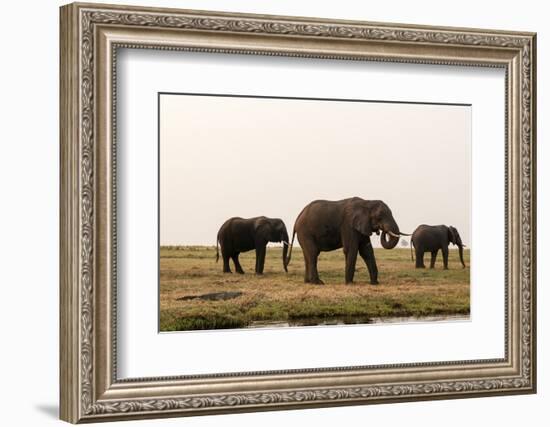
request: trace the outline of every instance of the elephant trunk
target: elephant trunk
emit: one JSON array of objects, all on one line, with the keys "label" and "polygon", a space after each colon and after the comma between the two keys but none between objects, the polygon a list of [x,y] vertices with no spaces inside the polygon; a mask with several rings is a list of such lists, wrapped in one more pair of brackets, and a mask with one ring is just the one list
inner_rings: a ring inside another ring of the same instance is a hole
[{"label": "elephant trunk", "polygon": [[289,243],[289,239],[288,234],[286,230],[284,230],[282,236],[283,246],[282,257],[283,261],[283,265],[285,272],[288,272],[287,265],[287,258]]},{"label": "elephant trunk", "polygon": [[384,230],[381,234],[380,241],[382,245],[385,249],[392,249],[397,245],[399,241],[399,237],[390,236],[389,239],[387,238],[388,234]]},{"label": "elephant trunk", "polygon": [[[386,249],[393,249],[398,243],[400,239],[399,236],[400,233],[399,228],[393,219],[392,222],[382,227],[382,231],[380,239],[381,245]],[[390,236],[388,240],[388,235]]]},{"label": "elephant trunk", "polygon": [[465,265],[463,257],[463,245],[461,240],[459,237],[458,242],[458,248],[459,252],[460,260],[462,264],[463,268],[465,268]]}]

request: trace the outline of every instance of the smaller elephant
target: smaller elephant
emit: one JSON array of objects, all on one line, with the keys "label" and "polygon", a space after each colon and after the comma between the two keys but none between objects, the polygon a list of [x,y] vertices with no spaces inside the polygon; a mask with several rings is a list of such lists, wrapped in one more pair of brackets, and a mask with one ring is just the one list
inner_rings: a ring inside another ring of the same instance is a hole
[{"label": "smaller elephant", "polygon": [[229,259],[232,259],[237,273],[244,274],[238,258],[240,253],[256,249],[256,259],[255,274],[263,274],[265,261],[266,247],[268,242],[283,242],[283,250],[282,257],[284,270],[287,271],[287,263],[286,261],[289,239],[286,227],[282,220],[277,218],[268,218],[264,216],[246,219],[235,217],[228,219],[221,227],[217,235],[216,254],[216,263],[219,259],[219,249],[218,244],[220,246],[223,260],[223,273],[231,273]]},{"label": "smaller elephant", "polygon": [[414,246],[416,258],[416,268],[425,268],[424,261],[424,252],[431,252],[430,268],[434,268],[438,251],[442,250],[444,269],[448,269],[448,247],[451,242],[454,245],[458,246],[460,259],[464,269],[465,265],[463,258],[463,250],[464,246],[459,233],[455,227],[442,225],[432,226],[423,224],[417,227],[413,233],[411,239],[411,260],[414,260],[412,251]]}]

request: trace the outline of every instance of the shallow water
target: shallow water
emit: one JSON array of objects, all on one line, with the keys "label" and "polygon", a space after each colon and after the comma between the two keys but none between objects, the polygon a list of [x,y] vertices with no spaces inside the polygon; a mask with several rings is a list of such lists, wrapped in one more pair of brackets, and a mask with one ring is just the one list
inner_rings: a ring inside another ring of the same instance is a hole
[{"label": "shallow water", "polygon": [[415,317],[417,316],[403,317],[362,317],[358,316],[346,317],[337,317],[328,319],[324,318],[314,319],[316,318],[298,319],[294,319],[290,321],[257,321],[252,323],[247,328],[278,328],[304,326],[325,326],[348,325],[381,324],[412,323],[417,323],[451,321],[470,321],[470,315],[431,315],[433,316]]}]

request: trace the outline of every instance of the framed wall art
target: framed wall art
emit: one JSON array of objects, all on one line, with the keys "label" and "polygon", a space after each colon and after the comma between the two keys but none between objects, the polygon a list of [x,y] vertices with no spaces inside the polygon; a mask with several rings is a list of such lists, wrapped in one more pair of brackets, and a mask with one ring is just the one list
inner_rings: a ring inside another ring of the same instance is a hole
[{"label": "framed wall art", "polygon": [[61,418],[72,423],[222,413],[530,393],[536,392],[536,176],[535,113],[536,35],[529,33],[89,4],[72,4],[61,7],[61,321]]}]

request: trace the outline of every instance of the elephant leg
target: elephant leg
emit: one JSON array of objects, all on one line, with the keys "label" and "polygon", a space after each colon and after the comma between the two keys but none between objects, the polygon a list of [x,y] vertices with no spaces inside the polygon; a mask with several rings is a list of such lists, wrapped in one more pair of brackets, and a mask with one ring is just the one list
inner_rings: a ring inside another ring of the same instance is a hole
[{"label": "elephant leg", "polygon": [[317,265],[318,260],[319,252],[315,251],[312,255],[310,259],[310,281],[312,284],[316,284],[323,285],[324,283],[319,277],[319,275]]},{"label": "elephant leg", "polygon": [[255,252],[256,256],[255,261],[255,268],[254,270],[256,274],[258,274],[260,258],[260,252],[259,248],[256,248]]},{"label": "elephant leg", "polygon": [[241,265],[239,261],[239,253],[237,253],[231,257],[234,263],[236,272],[240,274],[244,274],[244,270],[243,270]]},{"label": "elephant leg", "polygon": [[266,246],[261,246],[256,248],[256,266],[255,273],[259,275],[263,274],[265,261],[266,250]]},{"label": "elephant leg", "polygon": [[437,255],[438,250],[434,250],[436,251],[431,251],[430,269],[434,269]]},{"label": "elephant leg", "polygon": [[227,254],[223,254],[222,252],[223,264],[223,273],[231,273],[231,271],[229,263],[230,256]]},{"label": "elephant leg", "polygon": [[416,268],[425,268],[424,261],[424,249],[422,248],[417,248],[416,251]]},{"label": "elephant leg", "polygon": [[317,268],[317,264],[318,258],[320,252],[314,243],[309,241],[304,242],[300,242],[304,256],[306,267],[305,279],[305,283],[320,284],[324,284],[322,280],[320,280]]},{"label": "elephant leg", "polygon": [[366,242],[359,247],[359,252],[366,264],[369,272],[370,279],[370,283],[373,285],[378,284],[378,271],[375,257],[372,245],[370,242]]},{"label": "elephant leg", "polygon": [[344,250],[345,256],[345,263],[346,261],[345,270],[345,284],[349,284],[353,283],[354,274],[355,272],[356,262],[358,250],[357,245],[350,245],[350,247]]},{"label": "elephant leg", "polygon": [[302,249],[303,254],[304,258],[305,269],[304,276],[304,283],[310,283],[310,271],[311,267],[310,262],[310,256],[308,252],[304,249]]},{"label": "elephant leg", "polygon": [[442,250],[443,261],[444,265],[444,269],[447,270],[448,268],[448,249],[447,247],[443,247]]}]

